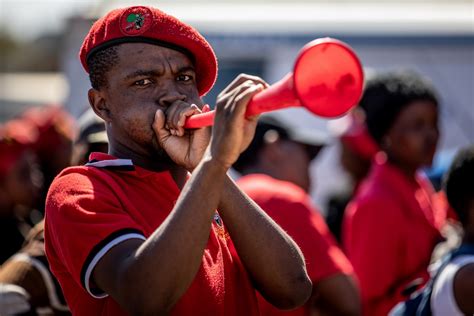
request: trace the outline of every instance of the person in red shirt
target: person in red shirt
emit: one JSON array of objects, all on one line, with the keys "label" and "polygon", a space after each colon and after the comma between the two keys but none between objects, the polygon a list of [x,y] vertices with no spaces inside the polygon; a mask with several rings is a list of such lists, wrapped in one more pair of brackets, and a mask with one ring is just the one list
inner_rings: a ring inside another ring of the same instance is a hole
[{"label": "person in red shirt", "polygon": [[376,143],[368,133],[365,123],[365,115],[363,110],[359,108],[355,108],[347,115],[340,119],[329,122],[330,128],[339,140],[340,154],[339,158],[340,164],[344,170],[350,177],[351,184],[349,188],[341,192],[337,192],[329,198],[326,219],[326,223],[338,242],[342,243],[341,236],[342,225],[345,209],[350,200],[354,197],[362,180],[365,179],[369,171],[374,157],[378,150]]},{"label": "person in red shirt", "polygon": [[21,119],[34,126],[37,131],[38,137],[32,149],[37,159],[38,165],[43,176],[43,183],[38,201],[35,206],[36,211],[35,218],[43,218],[46,197],[50,185],[56,176],[65,168],[70,166],[73,144],[76,132],[76,124],[74,119],[61,105],[42,105],[44,106],[33,107],[28,109],[21,114]]},{"label": "person in red shirt", "polygon": [[367,82],[360,106],[366,111],[366,123],[369,132],[381,150],[376,156],[369,175],[362,183],[356,195],[347,207],[343,225],[343,245],[359,279],[363,303],[364,315],[385,316],[395,304],[403,300],[414,290],[425,283],[428,277],[427,269],[434,248],[441,239],[440,230],[444,219],[435,211],[433,197],[434,191],[428,179],[417,170],[421,167],[431,165],[439,137],[438,122],[438,101],[433,88],[425,79],[412,72],[393,72],[376,76]]},{"label": "person in red shirt", "polygon": [[268,115],[259,121],[254,139],[249,147],[232,167],[243,175],[237,183],[244,191],[294,239],[304,254],[308,273],[313,283],[313,290],[311,298],[303,307],[290,311],[281,311],[259,296],[259,305],[263,315],[334,315],[360,315],[360,299],[351,264],[339,248],[318,210],[311,201],[308,191],[310,186],[309,164],[316,156],[326,140],[319,137],[315,132],[307,133],[303,130],[286,126],[283,121]]},{"label": "person in red shirt", "polygon": [[38,138],[38,134],[34,126],[23,120],[19,119],[14,119],[0,125],[0,265],[4,263],[7,259],[20,249],[31,227],[27,220],[39,197],[41,185],[41,174],[36,164],[35,156],[32,149]]},{"label": "person in red shirt", "polygon": [[241,74],[218,96],[214,128],[183,129],[186,117],[206,110],[200,97],[210,90],[217,76],[217,61],[211,46],[194,28],[152,7],[139,6],[114,10],[94,23],[85,39],[80,52],[81,61],[90,78],[89,102],[95,113],[105,121],[109,142],[109,154],[95,153],[87,165],[65,169],[55,180],[48,193],[45,224],[45,245],[52,272],[59,280],[73,315],[172,314],[177,315],[258,315],[255,289],[275,305],[289,309],[302,305],[310,295],[311,286],[300,250],[290,237],[244,194],[227,175],[227,171],[250,142],[254,134],[257,117],[245,118],[246,105],[253,95],[268,85],[259,78]]}]

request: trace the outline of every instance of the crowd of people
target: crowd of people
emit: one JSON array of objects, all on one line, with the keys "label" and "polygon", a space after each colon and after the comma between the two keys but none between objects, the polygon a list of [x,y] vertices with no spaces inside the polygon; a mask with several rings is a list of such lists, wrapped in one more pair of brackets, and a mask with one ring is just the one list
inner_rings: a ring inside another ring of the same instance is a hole
[{"label": "crowd of people", "polygon": [[[442,190],[436,191],[421,169],[432,164],[439,138],[440,103],[436,90],[427,79],[412,71],[380,72],[366,81],[360,103],[347,115],[348,127],[339,136],[341,164],[354,181],[350,194],[330,204],[326,219],[309,194],[313,182],[324,187],[324,180],[311,178],[310,165],[330,142],[326,137],[300,130],[272,114],[245,118],[246,106],[253,95],[269,87],[263,79],[245,74],[239,76],[218,95],[213,128],[184,129],[187,117],[210,110],[200,98],[212,88],[217,77],[217,59],[209,42],[191,26],[155,8],[139,6],[113,10],[93,24],[83,43],[79,56],[92,84],[87,96],[91,108],[76,121],[60,106],[34,107],[0,126],[0,315],[315,315],[420,315],[474,315],[474,146],[460,150],[446,175]],[[448,226],[458,227],[460,244],[444,248],[443,255],[435,250],[448,239],[445,232]],[[239,173],[238,180],[228,176],[230,168]]]}]

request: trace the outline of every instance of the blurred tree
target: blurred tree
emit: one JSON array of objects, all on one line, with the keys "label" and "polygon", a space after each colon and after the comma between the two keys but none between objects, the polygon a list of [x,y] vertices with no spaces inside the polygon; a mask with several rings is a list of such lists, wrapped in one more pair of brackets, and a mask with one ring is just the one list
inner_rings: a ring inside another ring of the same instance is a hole
[{"label": "blurred tree", "polygon": [[61,34],[45,34],[31,41],[19,41],[4,31],[0,31],[0,72],[54,72],[59,71],[59,61],[58,61],[62,38]]}]

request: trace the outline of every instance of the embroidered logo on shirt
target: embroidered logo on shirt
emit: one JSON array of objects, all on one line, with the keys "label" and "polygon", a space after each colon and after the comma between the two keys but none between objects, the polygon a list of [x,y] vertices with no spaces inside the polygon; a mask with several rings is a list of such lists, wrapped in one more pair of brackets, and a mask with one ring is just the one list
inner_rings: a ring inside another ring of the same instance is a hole
[{"label": "embroidered logo on shirt", "polygon": [[217,227],[216,231],[219,237],[225,241],[229,239],[230,236],[229,235],[226,231],[224,227],[223,222],[219,214],[216,212],[214,215],[213,219],[217,226]]},{"label": "embroidered logo on shirt", "polygon": [[217,212],[214,215],[214,220],[215,222],[218,226],[223,227],[223,223],[222,220]]}]

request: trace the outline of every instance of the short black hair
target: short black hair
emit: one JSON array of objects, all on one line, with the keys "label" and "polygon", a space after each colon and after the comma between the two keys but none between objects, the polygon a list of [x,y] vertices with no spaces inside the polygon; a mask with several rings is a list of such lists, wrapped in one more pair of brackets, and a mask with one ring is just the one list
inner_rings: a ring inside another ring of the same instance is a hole
[{"label": "short black hair", "polygon": [[390,72],[376,75],[367,81],[365,87],[364,92],[359,104],[366,114],[366,123],[370,135],[380,144],[383,138],[392,126],[396,118],[403,108],[415,101],[432,101],[438,107],[438,98],[434,88],[430,82],[413,71],[399,71],[397,72]]},{"label": "short black hair", "polygon": [[448,172],[445,177],[444,183],[444,187],[449,203],[458,216],[462,224],[467,224],[468,218],[469,205],[474,199],[474,146],[470,146],[470,147],[462,149],[458,152],[452,163]]},{"label": "short black hair", "polygon": [[98,51],[91,55],[87,60],[87,64],[89,71],[89,77],[91,84],[94,89],[99,90],[100,88],[107,87],[107,82],[106,78],[107,72],[111,69],[118,63],[119,59],[117,48],[117,45],[113,45],[115,46],[108,47]]}]

